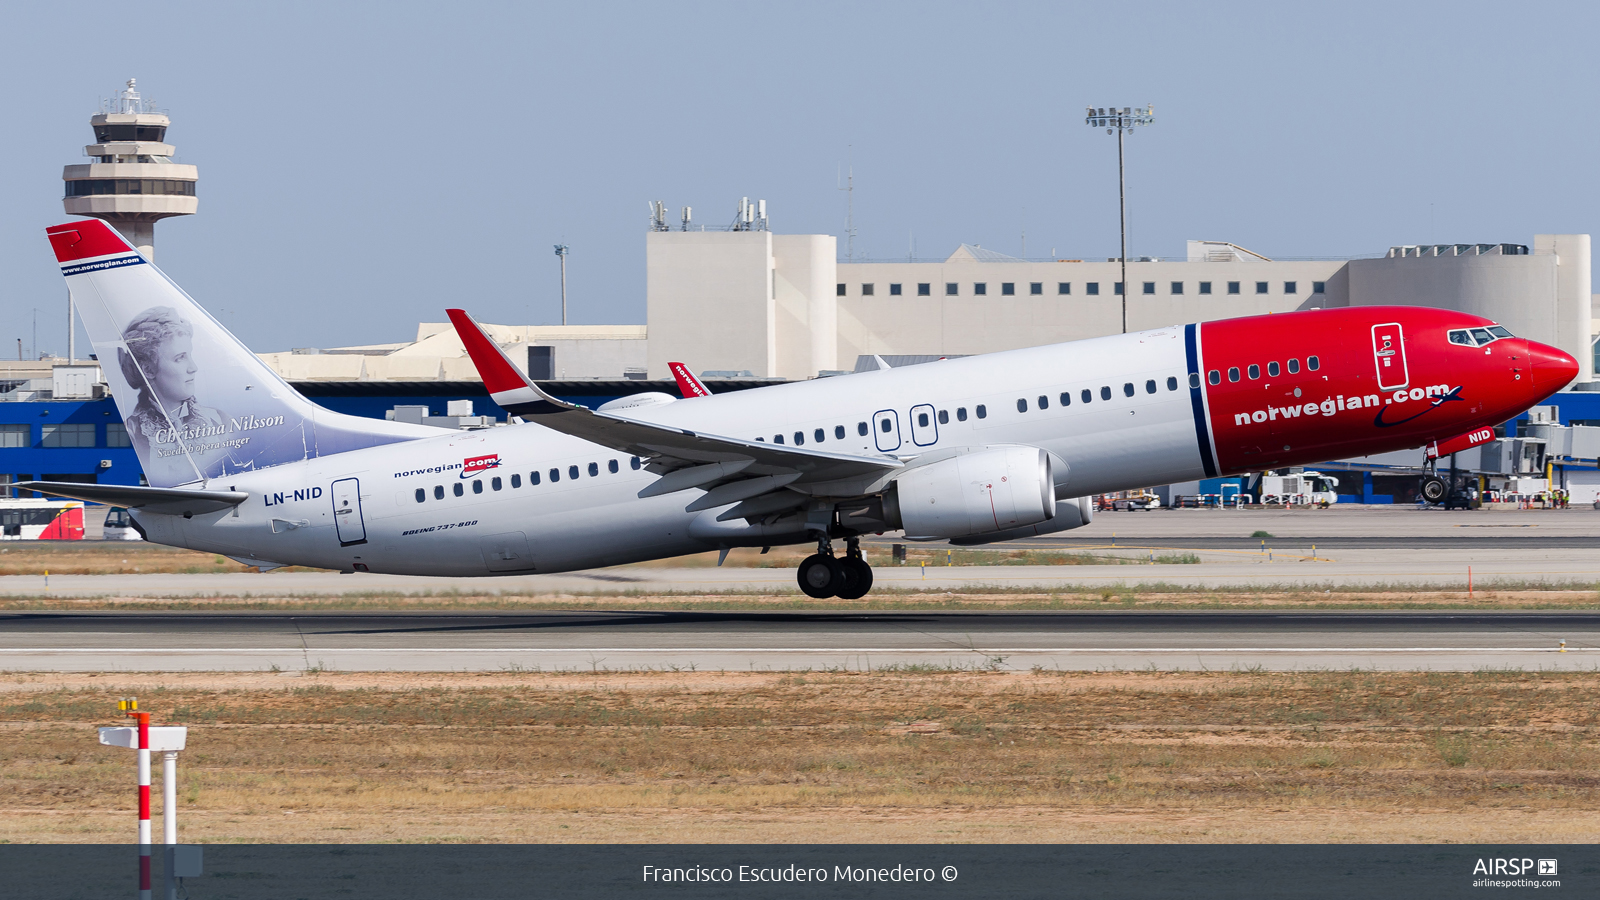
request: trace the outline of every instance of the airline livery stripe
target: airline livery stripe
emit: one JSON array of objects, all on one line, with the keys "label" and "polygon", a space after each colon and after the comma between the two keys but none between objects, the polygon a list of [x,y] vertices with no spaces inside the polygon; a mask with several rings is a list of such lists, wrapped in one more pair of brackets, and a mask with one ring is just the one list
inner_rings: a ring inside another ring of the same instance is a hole
[{"label": "airline livery stripe", "polygon": [[62,273],[67,276],[94,271],[105,270],[132,265],[145,264],[144,258],[137,254],[113,258],[98,260],[93,262],[62,265]]},{"label": "airline livery stripe", "polygon": [[1204,378],[1200,368],[1197,343],[1197,324],[1188,324],[1185,328],[1185,339],[1188,371],[1191,384],[1191,401],[1199,449],[1205,475],[1209,478],[1217,477],[1217,470],[1211,449],[1211,443],[1205,414],[1203,393],[1204,387]]}]

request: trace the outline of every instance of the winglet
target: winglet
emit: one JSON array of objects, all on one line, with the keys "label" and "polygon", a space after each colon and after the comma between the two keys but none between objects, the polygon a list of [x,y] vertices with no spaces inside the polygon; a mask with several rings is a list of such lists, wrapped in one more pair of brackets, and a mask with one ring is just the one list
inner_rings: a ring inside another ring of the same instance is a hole
[{"label": "winglet", "polygon": [[514,366],[499,347],[463,309],[446,309],[447,313],[493,400],[507,411],[520,416],[547,414],[582,408],[554,398],[543,391]]},{"label": "winglet", "polygon": [[711,396],[709,389],[682,362],[669,362],[668,366],[672,373],[683,398],[704,397]]}]

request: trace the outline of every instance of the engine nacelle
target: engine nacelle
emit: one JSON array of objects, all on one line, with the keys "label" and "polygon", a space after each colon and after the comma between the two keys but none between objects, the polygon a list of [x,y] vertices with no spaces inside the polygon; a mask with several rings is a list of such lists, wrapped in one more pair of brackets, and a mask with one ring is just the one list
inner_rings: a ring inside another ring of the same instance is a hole
[{"label": "engine nacelle", "polygon": [[890,515],[897,519],[909,539],[939,539],[1006,531],[1043,522],[1056,516],[1056,501],[1049,454],[1040,448],[1020,446],[995,448],[964,454],[912,469],[894,480]]},{"label": "engine nacelle", "polygon": [[1052,519],[1039,523],[998,532],[986,533],[951,539],[950,543],[959,546],[972,546],[1041,536],[1084,526],[1093,521],[1093,497],[1058,498],[1056,509],[1056,514]]},{"label": "engine nacelle", "polygon": [[679,399],[663,392],[643,392],[635,394],[628,395],[611,400],[599,406],[597,411],[612,412],[657,406],[675,402]]}]

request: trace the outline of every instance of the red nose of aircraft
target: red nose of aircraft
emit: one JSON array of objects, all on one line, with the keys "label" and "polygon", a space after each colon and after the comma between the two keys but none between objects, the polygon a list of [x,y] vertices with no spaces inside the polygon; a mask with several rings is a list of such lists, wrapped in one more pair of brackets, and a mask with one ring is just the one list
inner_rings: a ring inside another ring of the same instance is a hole
[{"label": "red nose of aircraft", "polygon": [[1530,360],[1532,386],[1542,398],[1564,387],[1576,377],[1579,371],[1578,362],[1569,354],[1557,348],[1530,340],[1527,343]]}]

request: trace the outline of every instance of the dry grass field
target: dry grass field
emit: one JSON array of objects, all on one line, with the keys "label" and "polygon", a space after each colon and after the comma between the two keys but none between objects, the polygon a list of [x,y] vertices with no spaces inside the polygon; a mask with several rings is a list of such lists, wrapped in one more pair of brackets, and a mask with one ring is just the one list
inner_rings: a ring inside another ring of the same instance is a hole
[{"label": "dry grass field", "polygon": [[817,610],[840,611],[1193,610],[1263,609],[1345,611],[1378,610],[1585,610],[1600,607],[1600,593],[1592,589],[1479,589],[1471,596],[1461,590],[1405,590],[1387,586],[1332,591],[1234,588],[1209,590],[1154,584],[1048,592],[1025,588],[980,587],[957,592],[878,588],[862,600],[810,599],[796,592],[720,593],[626,591],[607,594],[479,594],[446,590],[413,594],[352,592],[338,595],[279,593],[268,580],[260,591],[247,596],[173,598],[121,597],[0,596],[0,611],[100,610],[259,611],[616,611],[621,610],[766,611]]},{"label": "dry grass field", "polygon": [[[100,575],[113,574],[249,572],[254,570],[220,555],[142,542],[60,541],[16,541],[0,546],[0,575],[77,574]],[[321,571],[295,567],[279,571]]]},{"label": "dry grass field", "polygon": [[[19,541],[0,546],[0,575],[79,574],[131,574],[252,572],[257,570],[220,555],[142,542],[58,541]],[[1032,550],[976,550],[911,546],[906,564],[914,567],[924,562],[930,565],[1121,565],[1147,564],[1147,553],[1135,549],[1092,552],[1059,552]],[[808,547],[777,547],[765,554],[754,548],[739,548],[729,553],[725,566],[752,568],[792,568],[813,551]],[[652,567],[705,568],[717,566],[718,553],[710,552],[639,564]],[[1161,551],[1154,554],[1154,561],[1161,564],[1191,564],[1200,562],[1196,555],[1179,551]],[[894,565],[890,551],[871,545],[864,552],[874,566]],[[283,567],[272,572],[325,571],[301,567]]]},{"label": "dry grass field", "polygon": [[[1589,609],[1600,607],[1600,585],[1503,584],[1481,587],[1471,596],[1460,590],[1413,590],[1386,585],[1320,590],[1226,588],[1204,589],[1162,584],[1160,568],[1148,568],[1152,578],[1125,587],[1051,591],[981,587],[958,592],[880,587],[861,600],[810,599],[792,590],[758,593],[645,592],[622,589],[606,593],[473,593],[450,590],[298,595],[273,579],[276,573],[314,571],[297,566],[264,572],[260,588],[243,597],[164,598],[133,596],[79,597],[51,595],[0,595],[0,611],[75,610],[443,610],[608,610],[642,608],[669,610],[929,610],[1278,609]],[[15,542],[0,547],[0,575],[77,574],[240,573],[255,571],[223,556],[139,542]],[[906,565],[1004,566],[1009,565],[1148,565],[1148,551],[1124,549],[1071,552],[954,549],[912,546]],[[768,555],[749,547],[730,552],[726,565],[749,567],[794,567],[809,549],[775,547]],[[714,567],[716,552],[653,562],[649,566]],[[1184,565],[1199,562],[1193,554],[1166,550],[1155,555],[1157,564]],[[876,566],[894,566],[886,550],[869,546],[868,559]]]},{"label": "dry grass field", "polygon": [[94,725],[116,724],[115,698],[133,692],[159,721],[192,726],[179,793],[183,838],[194,841],[809,842],[1592,842],[1600,838],[1600,674],[1266,674],[881,672],[850,674],[123,675],[8,675],[0,678],[0,840],[62,842],[128,841],[133,825],[133,754],[96,745]]}]

